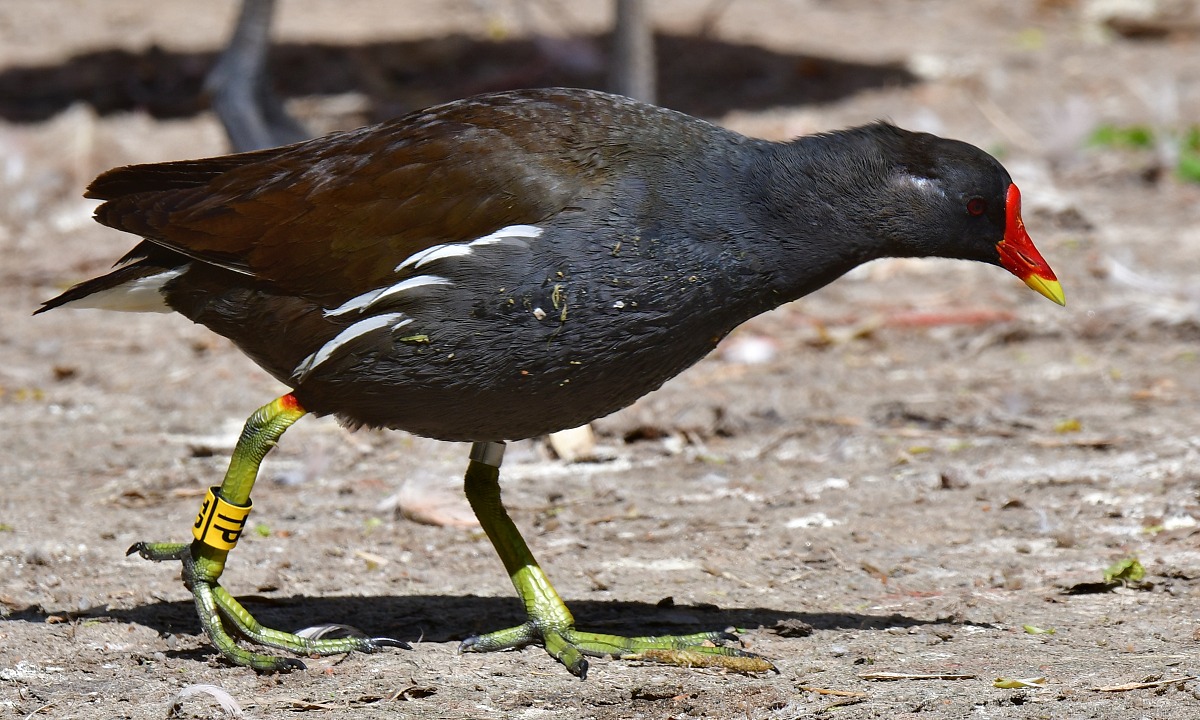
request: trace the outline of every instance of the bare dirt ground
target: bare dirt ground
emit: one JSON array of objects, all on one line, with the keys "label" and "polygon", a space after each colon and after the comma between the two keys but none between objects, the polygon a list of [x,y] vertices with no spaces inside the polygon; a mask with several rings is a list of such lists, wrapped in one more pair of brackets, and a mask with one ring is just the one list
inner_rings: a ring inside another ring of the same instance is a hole
[{"label": "bare dirt ground", "polygon": [[[1069,308],[1053,307],[998,269],[948,262],[881,262],[741,328],[711,357],[633,407],[596,423],[604,460],[564,464],[533,441],[512,446],[502,475],[512,513],[584,628],[632,634],[737,627],[749,647],[776,660],[781,673],[757,677],[598,659],[582,684],[539,650],[456,656],[458,639],[521,620],[507,577],[479,530],[414,524],[395,511],[399,487],[452,487],[466,465],[466,448],[393,433],[347,432],[330,420],[306,419],[285,436],[256,489],[255,531],[236,549],[223,581],[271,626],[289,628],[339,621],[413,642],[414,650],[309,661],[308,672],[263,677],[213,658],[176,569],[123,556],[135,540],[185,540],[201,492],[216,481],[244,417],[283,390],[222,339],[179,318],[80,311],[29,317],[39,301],[107,266],[134,242],[93,224],[81,188],[110,165],[222,153],[222,134],[194,92],[234,13],[230,2],[109,0],[0,3],[0,655],[0,717],[163,718],[182,689],[201,682],[224,688],[250,717],[579,718],[1200,718],[1200,682],[1182,681],[1112,693],[1098,688],[1200,674],[1200,498],[1200,187],[1172,176],[1172,144],[1144,151],[1085,146],[1095,127],[1145,125],[1163,140],[1200,116],[1200,55],[1195,32],[1105,40],[1072,0],[670,2],[654,3],[657,26],[667,34],[664,102],[756,135],[779,138],[880,118],[972,141],[1001,154],[1025,195],[1027,227],[1065,285]],[[280,84],[313,127],[341,125],[506,83],[594,81],[607,3],[404,3],[282,2]],[[1146,568],[1145,584],[1079,595],[1065,590],[1099,580],[1110,563],[1136,555]],[[209,695],[182,700],[181,717],[223,717]],[[995,688],[997,678],[1044,678],[1044,687]],[[869,680],[881,671],[961,678]]]}]

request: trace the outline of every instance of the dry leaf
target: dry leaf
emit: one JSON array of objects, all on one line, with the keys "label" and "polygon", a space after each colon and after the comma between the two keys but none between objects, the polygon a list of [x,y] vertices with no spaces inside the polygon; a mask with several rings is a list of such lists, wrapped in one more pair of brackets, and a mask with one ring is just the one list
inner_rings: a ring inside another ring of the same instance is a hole
[{"label": "dry leaf", "polygon": [[1101,692],[1123,692],[1133,690],[1166,686],[1187,681],[1196,680],[1198,676],[1184,676],[1181,677],[1163,680],[1143,682],[1134,682],[1121,685],[1096,687],[1091,690]]},{"label": "dry leaf", "polygon": [[594,433],[590,425],[582,426],[553,433],[548,438],[549,443],[555,454],[561,459],[568,462],[572,462],[590,459],[594,457],[596,442]]},{"label": "dry leaf", "polygon": [[973,674],[959,673],[942,673],[922,674],[891,672],[875,672],[857,675],[859,678],[867,680],[884,681],[909,680],[958,680],[973,679],[977,676]]}]

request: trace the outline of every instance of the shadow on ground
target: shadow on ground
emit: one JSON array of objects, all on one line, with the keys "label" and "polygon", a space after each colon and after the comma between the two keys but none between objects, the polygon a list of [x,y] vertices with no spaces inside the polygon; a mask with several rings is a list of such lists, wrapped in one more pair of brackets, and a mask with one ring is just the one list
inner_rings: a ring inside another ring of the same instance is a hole
[{"label": "shadow on ground", "polygon": [[[480,93],[524,87],[566,86],[604,88],[606,35],[560,40],[529,40],[487,41],[461,35],[433,39],[356,45],[282,44],[273,48],[270,61],[278,92],[285,97],[361,92],[370,100],[369,120],[383,120],[437,103]],[[746,111],[835,100],[867,89],[912,84],[916,78],[899,64],[862,64],[800,54],[784,54],[753,45],[734,44],[707,37],[658,35],[660,104],[695,115],[715,117],[734,109]],[[0,71],[0,117],[12,122],[43,121],[77,102],[89,103],[99,115],[141,109],[160,119],[192,116],[208,107],[201,85],[216,53],[174,52],[155,46],[138,53],[122,49],[103,49],[74,56],[55,66],[11,67]]]},{"label": "shadow on ground", "polygon": [[[346,623],[371,634],[412,641],[449,642],[497,629],[517,625],[526,620],[516,597],[447,596],[305,597],[268,598],[255,596],[239,598],[261,623],[269,627],[292,630],[323,623]],[[632,636],[688,633],[729,628],[748,629],[764,628],[792,635],[807,634],[806,624],[813,629],[850,630],[970,623],[940,619],[919,619],[898,614],[876,615],[849,613],[794,612],[770,608],[720,608],[710,605],[675,605],[665,601],[655,604],[636,602],[567,600],[580,629]],[[200,634],[200,628],[192,601],[163,601],[125,609],[95,608],[73,617],[110,620],[146,626],[161,634]],[[51,615],[63,615],[37,607],[28,607],[5,616],[6,621],[46,622]]]}]

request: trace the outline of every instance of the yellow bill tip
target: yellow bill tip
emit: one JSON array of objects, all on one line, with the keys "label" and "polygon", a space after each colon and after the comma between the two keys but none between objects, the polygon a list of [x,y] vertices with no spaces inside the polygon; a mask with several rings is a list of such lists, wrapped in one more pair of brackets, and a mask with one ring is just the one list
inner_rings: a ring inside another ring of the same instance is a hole
[{"label": "yellow bill tip", "polygon": [[1065,296],[1061,284],[1056,280],[1043,278],[1033,274],[1031,274],[1023,280],[1028,287],[1061,306],[1065,306]]}]

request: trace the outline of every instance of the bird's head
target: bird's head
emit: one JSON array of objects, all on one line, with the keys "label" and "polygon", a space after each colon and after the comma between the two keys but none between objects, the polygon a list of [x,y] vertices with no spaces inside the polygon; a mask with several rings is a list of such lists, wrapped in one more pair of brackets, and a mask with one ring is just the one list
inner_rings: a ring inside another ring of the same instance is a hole
[{"label": "bird's head", "polygon": [[906,254],[975,260],[1001,266],[1016,276],[1036,292],[1061,305],[1065,305],[1064,292],[1053,271],[1034,245],[1025,227],[1021,212],[1021,193],[1003,166],[989,154],[969,144],[920,133],[910,135],[892,178],[892,190],[895,194],[894,217],[889,220],[892,236]]}]

